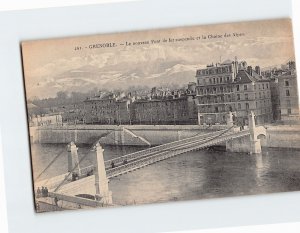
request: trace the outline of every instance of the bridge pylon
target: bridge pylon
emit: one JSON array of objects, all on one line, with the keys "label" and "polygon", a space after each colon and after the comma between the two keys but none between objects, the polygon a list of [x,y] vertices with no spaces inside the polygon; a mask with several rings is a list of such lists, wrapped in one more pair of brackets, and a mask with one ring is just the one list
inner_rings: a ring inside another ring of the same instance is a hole
[{"label": "bridge pylon", "polygon": [[263,127],[257,127],[255,121],[255,115],[253,111],[251,111],[248,117],[249,126],[250,134],[250,154],[259,154],[262,152],[261,147],[261,142],[259,138],[257,137],[260,135],[266,136],[266,129]]},{"label": "bridge pylon", "polygon": [[96,196],[95,194],[96,199],[103,203],[103,204],[110,205],[112,204],[112,193],[109,189],[108,185],[108,181],[106,173],[104,159],[103,154],[104,150],[101,146],[99,142],[98,142],[95,147],[96,151],[96,157],[95,176],[95,182]]},{"label": "bridge pylon", "polygon": [[68,172],[73,172],[78,174],[79,177],[81,174],[81,170],[79,165],[79,161],[78,152],[77,154],[78,149],[74,142],[69,143],[67,148],[68,154]]},{"label": "bridge pylon", "polygon": [[233,127],[234,125],[233,117],[233,113],[230,111],[227,115],[227,117],[226,122],[228,127]]}]

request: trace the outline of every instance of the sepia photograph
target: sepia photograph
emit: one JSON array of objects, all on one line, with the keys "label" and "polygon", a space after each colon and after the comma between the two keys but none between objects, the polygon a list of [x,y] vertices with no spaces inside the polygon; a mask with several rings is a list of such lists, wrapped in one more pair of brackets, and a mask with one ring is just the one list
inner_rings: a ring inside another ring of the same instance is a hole
[{"label": "sepia photograph", "polygon": [[28,136],[31,154],[32,178],[35,209],[38,213],[54,211],[129,206],[144,204],[195,200],[296,191],[300,191],[300,121],[296,66],[292,25],[291,19],[268,20],[183,27],[64,38],[52,38],[40,40],[22,41],[21,46],[28,125]]}]

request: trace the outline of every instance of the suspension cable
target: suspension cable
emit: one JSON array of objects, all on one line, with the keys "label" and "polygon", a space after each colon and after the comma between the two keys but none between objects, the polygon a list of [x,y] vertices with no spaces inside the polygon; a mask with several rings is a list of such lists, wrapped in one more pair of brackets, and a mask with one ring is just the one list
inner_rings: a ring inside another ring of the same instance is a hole
[{"label": "suspension cable", "polygon": [[61,154],[64,154],[62,153],[66,150],[64,149],[58,153],[55,157],[43,170],[34,180],[36,182],[48,168],[56,161]]}]

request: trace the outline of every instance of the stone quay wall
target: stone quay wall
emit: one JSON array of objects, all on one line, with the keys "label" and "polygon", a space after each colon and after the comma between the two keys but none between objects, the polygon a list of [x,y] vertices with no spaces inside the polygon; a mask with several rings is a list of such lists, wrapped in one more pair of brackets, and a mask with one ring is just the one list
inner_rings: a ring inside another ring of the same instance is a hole
[{"label": "stone quay wall", "polygon": [[[103,125],[78,125],[76,126],[48,126],[30,129],[30,133],[31,143],[69,143],[72,141],[81,144],[92,144],[101,138],[105,138],[105,144],[111,144],[113,145],[122,140],[119,139],[123,137],[122,141],[124,145],[145,145],[145,143],[137,139],[142,138],[149,142],[153,146],[171,142],[189,137],[207,133],[218,130],[224,129],[227,127],[219,125],[210,127],[206,126],[190,125],[129,125],[125,126]],[[123,127],[130,131],[130,134],[122,130]]]}]

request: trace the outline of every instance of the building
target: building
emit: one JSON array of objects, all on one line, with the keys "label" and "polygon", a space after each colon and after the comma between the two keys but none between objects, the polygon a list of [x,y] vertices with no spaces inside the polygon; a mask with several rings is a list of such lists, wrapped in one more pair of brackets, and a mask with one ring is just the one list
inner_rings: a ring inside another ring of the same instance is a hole
[{"label": "building", "polygon": [[51,114],[36,115],[29,117],[29,125],[30,127],[35,126],[40,126],[57,125],[62,125],[62,115],[59,113],[55,113]]},{"label": "building", "polygon": [[239,63],[237,60],[233,61],[228,60],[220,64],[220,63],[208,65],[206,68],[197,70],[196,75],[197,82],[196,93],[198,100],[198,124],[225,124],[228,112],[233,112],[235,116],[235,120],[237,124],[243,125],[247,124],[248,114],[252,111],[256,114],[256,124],[262,124],[271,121],[272,115],[271,99],[270,84],[270,80],[263,77],[260,73],[260,67],[256,66],[254,71],[245,61]]},{"label": "building", "polygon": [[84,123],[85,118],[84,103],[78,103],[76,104],[66,105],[62,107],[61,107],[58,109],[62,112],[62,116],[63,122],[64,122],[68,124],[79,124]]},{"label": "building", "polygon": [[131,112],[132,124],[148,124],[157,125],[155,124],[167,125],[174,124],[172,125],[181,124],[197,124],[197,100],[195,97],[195,83],[189,83],[188,89],[172,90],[172,91],[166,88],[152,88],[150,98],[144,99],[136,99],[131,105]]},{"label": "building", "polygon": [[117,98],[115,94],[111,93],[105,95],[101,95],[90,98],[84,101],[84,122],[88,124],[112,124],[110,125],[117,124],[131,124],[130,111],[130,107],[131,99],[122,96]]},{"label": "building", "polygon": [[84,123],[91,124],[112,124],[110,125],[119,124],[117,125],[127,124],[197,124],[197,101],[195,93],[195,83],[190,83],[187,90],[174,90],[172,91],[166,88],[152,88],[151,92],[143,96],[137,96],[137,94],[133,95],[130,93],[124,95],[116,94],[99,95],[88,99],[84,101]]},{"label": "building", "polygon": [[173,124],[191,124],[196,121],[198,115],[190,116],[191,111],[189,109],[189,103],[190,97],[186,96],[179,97],[169,97],[160,99],[142,100],[138,100],[133,103],[131,107],[132,115],[133,119],[132,124],[149,124],[153,125],[160,124],[164,125]]},{"label": "building", "polygon": [[281,122],[291,123],[295,121],[299,121],[299,103],[297,85],[297,79],[295,62],[291,61],[286,64],[280,68],[282,69],[273,69],[272,71],[268,72],[271,80],[271,88],[273,116],[274,121]]}]

